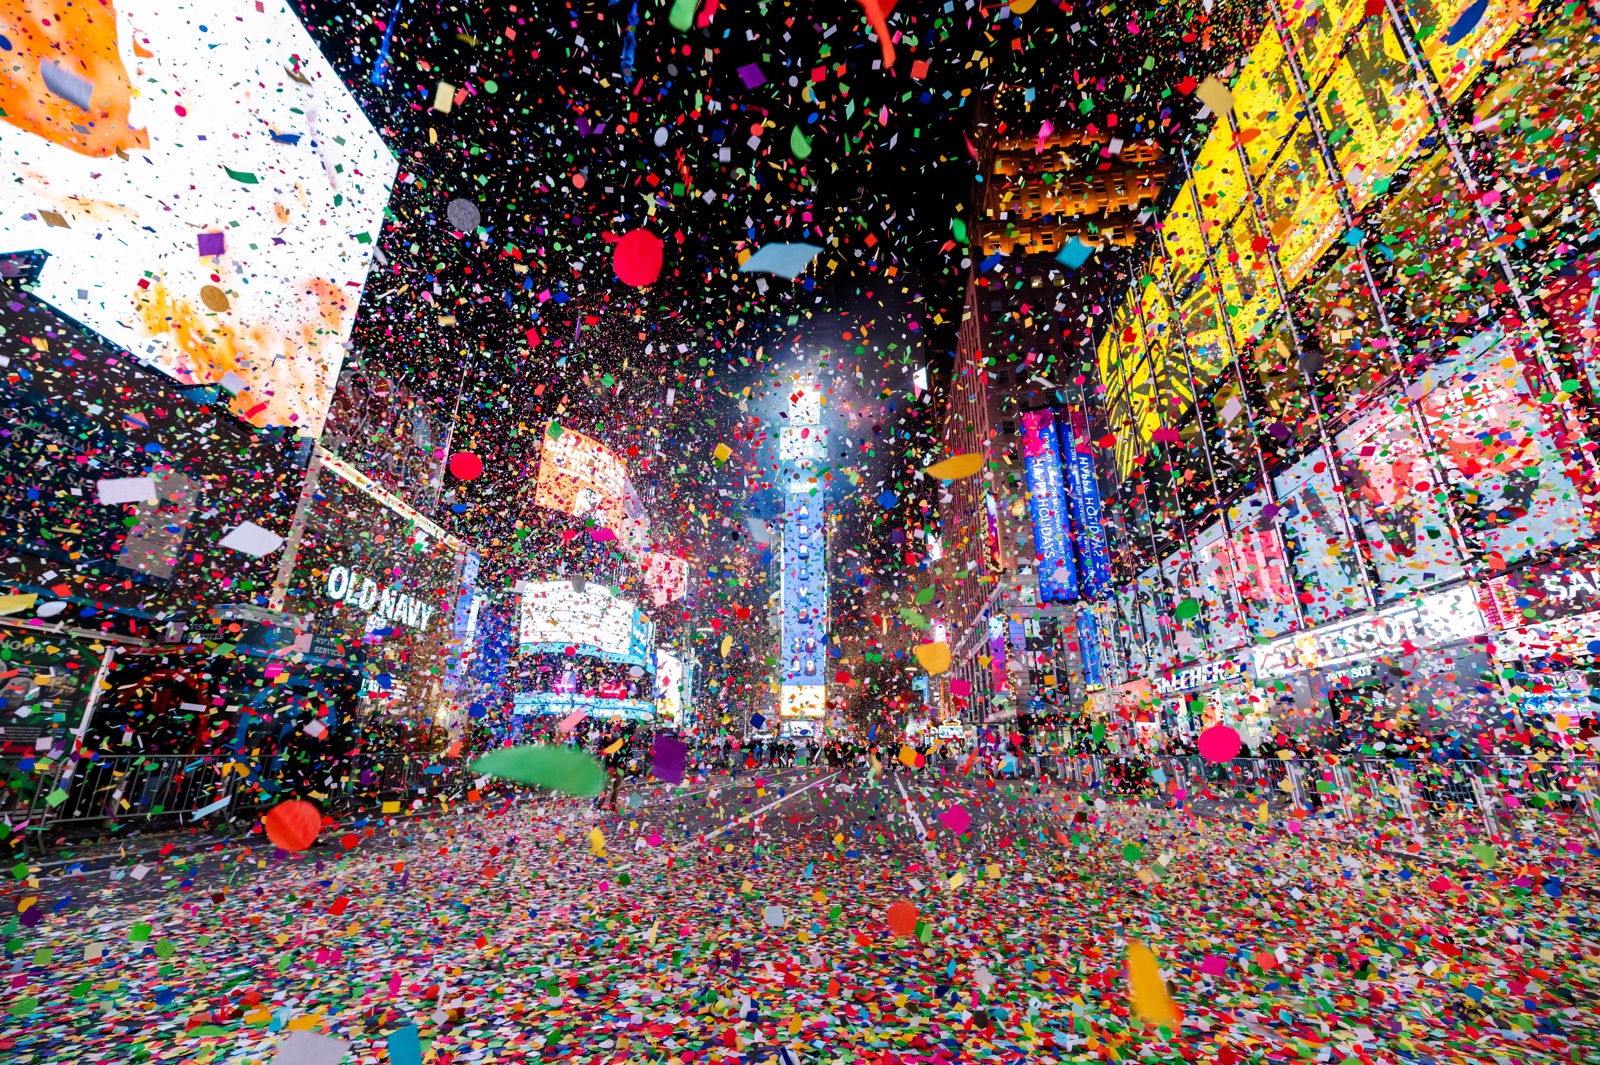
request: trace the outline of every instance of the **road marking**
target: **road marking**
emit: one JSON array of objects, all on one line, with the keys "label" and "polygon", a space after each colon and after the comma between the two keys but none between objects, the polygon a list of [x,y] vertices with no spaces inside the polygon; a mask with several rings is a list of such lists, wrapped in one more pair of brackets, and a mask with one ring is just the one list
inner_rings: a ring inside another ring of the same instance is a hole
[{"label": "road marking", "polygon": [[905,804],[906,810],[917,830],[919,842],[926,853],[931,857],[937,857],[932,844],[928,837],[928,833],[925,825],[918,815],[903,783],[897,774],[895,782]]},{"label": "road marking", "polygon": [[819,778],[806,786],[790,792],[759,808],[742,815],[721,828],[715,830],[709,835],[714,836],[723,834],[742,824],[748,824],[757,816],[803,793],[819,786],[839,775],[837,771],[825,777]]}]

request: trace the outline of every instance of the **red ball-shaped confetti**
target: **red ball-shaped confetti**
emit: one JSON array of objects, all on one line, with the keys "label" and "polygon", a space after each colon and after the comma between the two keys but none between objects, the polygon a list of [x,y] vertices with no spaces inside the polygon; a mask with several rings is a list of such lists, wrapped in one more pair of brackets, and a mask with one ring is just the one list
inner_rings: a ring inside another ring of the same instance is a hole
[{"label": "red ball-shaped confetti", "polygon": [[1241,749],[1242,741],[1237,731],[1226,725],[1218,724],[1205,729],[1198,738],[1198,748],[1200,756],[1207,761],[1215,763],[1225,762],[1237,757]]},{"label": "red ball-shaped confetti", "polygon": [[914,934],[919,915],[917,907],[908,901],[902,899],[890,904],[887,913],[887,923],[892,933],[897,936],[908,937]]},{"label": "red ball-shaped confetti", "polygon": [[471,452],[457,452],[449,457],[448,466],[450,473],[459,480],[470,481],[479,477],[483,471],[483,464],[481,459],[475,454]]},{"label": "red ball-shaped confetti", "polygon": [[614,246],[613,263],[617,277],[624,283],[634,287],[643,287],[651,285],[658,279],[663,263],[663,242],[654,234],[642,228],[633,230],[621,237]]},{"label": "red ball-shaped confetti", "polygon": [[320,812],[314,804],[304,800],[288,800],[277,805],[264,816],[263,821],[266,834],[273,844],[284,851],[296,852],[305,850],[316,840],[322,820]]}]

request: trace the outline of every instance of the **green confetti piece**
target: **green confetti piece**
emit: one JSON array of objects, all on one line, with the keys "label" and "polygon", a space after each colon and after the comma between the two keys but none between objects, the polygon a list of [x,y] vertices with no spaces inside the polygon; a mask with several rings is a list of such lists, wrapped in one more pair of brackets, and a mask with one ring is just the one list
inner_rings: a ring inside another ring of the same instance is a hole
[{"label": "green confetti piece", "polygon": [[236,171],[229,168],[224,165],[224,169],[230,178],[241,183],[254,185],[260,183],[254,173],[245,171]]},{"label": "green confetti piece", "polygon": [[812,153],[812,143],[802,132],[799,126],[795,126],[792,131],[790,141],[790,149],[793,156],[797,159],[802,161],[808,159]]},{"label": "green confetti piece", "polygon": [[669,14],[669,23],[672,27],[680,32],[686,32],[692,27],[696,8],[698,0],[675,0]]}]

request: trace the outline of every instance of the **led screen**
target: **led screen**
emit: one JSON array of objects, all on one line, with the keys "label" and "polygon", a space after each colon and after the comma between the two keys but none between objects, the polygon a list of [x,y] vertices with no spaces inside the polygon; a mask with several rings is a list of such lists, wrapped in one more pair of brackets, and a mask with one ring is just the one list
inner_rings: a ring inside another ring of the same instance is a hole
[{"label": "led screen", "polygon": [[436,406],[397,383],[392,377],[371,365],[347,365],[339,375],[320,444],[420,511],[431,512],[437,504],[445,470],[445,427]]},{"label": "led screen", "polygon": [[1076,562],[1067,524],[1067,510],[1057,433],[1052,412],[1048,410],[1026,411],[1022,417],[1024,432],[1022,443],[1028,492],[1028,508],[1032,526],[1040,598],[1044,601],[1075,600],[1079,595]]},{"label": "led screen", "polygon": [[826,696],[824,687],[814,685],[783,684],[780,694],[780,717],[787,718],[823,719],[826,713]]},{"label": "led screen", "polygon": [[1336,440],[1342,456],[1342,471],[1354,515],[1363,527],[1367,552],[1377,570],[1386,599],[1459,577],[1463,571],[1436,475],[1417,433],[1414,414],[1401,402],[1395,408],[1381,408],[1340,433]]},{"label": "led screen", "polygon": [[[1558,408],[1542,406],[1537,398],[1542,389],[1529,376],[1512,345],[1497,327],[1479,334],[1462,346],[1456,355],[1435,365],[1410,392],[1423,394],[1421,407],[1450,482],[1456,487],[1456,511],[1466,535],[1478,548],[1509,562],[1590,536],[1594,527],[1562,456],[1575,450],[1580,440]],[[1565,435],[1565,447],[1557,446],[1556,431]]]},{"label": "led screen", "polygon": [[654,671],[654,624],[640,612],[632,601],[613,595],[605,586],[585,582],[580,589],[570,579],[528,583],[523,591],[520,624],[520,643],[523,654],[565,652],[570,646],[578,654],[595,656],[608,661],[627,662]]},{"label": "led screen", "polygon": [[1280,526],[1289,546],[1304,612],[1309,623],[1317,624],[1337,618],[1366,605],[1361,560],[1353,546],[1323,450],[1318,449],[1274,479],[1280,505]]},{"label": "led screen", "polygon": [[[147,617],[187,617],[218,603],[247,602],[272,588],[282,554],[275,551],[259,558],[220,546],[229,532],[248,520],[280,536],[287,535],[304,471],[285,433],[257,430],[181,393],[170,378],[133,361],[103,338],[66,318],[27,292],[0,283],[0,360],[6,367],[0,397],[0,581],[37,596],[46,616],[92,618],[97,628],[111,611]],[[101,482],[130,482],[149,477],[151,496],[101,503]]]},{"label": "led screen", "polygon": [[1078,555],[1083,566],[1083,588],[1090,597],[1100,598],[1111,585],[1111,564],[1102,516],[1102,506],[1093,455],[1088,446],[1089,435],[1085,412],[1075,407],[1061,424],[1060,444],[1069,477],[1071,510]]},{"label": "led screen", "polygon": [[650,721],[655,715],[655,703],[637,699],[617,699],[577,694],[563,694],[547,692],[524,692],[513,695],[513,714],[522,716],[547,715],[565,718],[578,710],[593,718]]},{"label": "led screen", "polygon": [[820,691],[826,680],[826,533],[820,493],[812,496],[805,486],[794,486],[786,494],[782,555],[782,683],[786,686],[817,687]]},{"label": "led screen", "polygon": [[649,548],[649,521],[622,460],[599,441],[553,422],[548,422],[542,448],[535,495],[535,504],[581,518],[593,518],[605,528],[610,529],[628,554],[637,559]]},{"label": "led screen", "polygon": [[684,559],[656,552],[647,553],[644,568],[644,579],[655,606],[660,607],[683,598],[687,591],[688,562]]},{"label": "led screen", "polygon": [[9,44],[0,73],[0,155],[9,177],[0,187],[0,249],[48,251],[38,294],[164,372],[187,384],[220,384],[232,395],[231,410],[257,426],[289,426],[311,437],[320,433],[397,170],[396,161],[284,0],[128,0],[43,6],[26,0],[0,0],[0,25]]},{"label": "led screen", "polygon": [[683,664],[676,654],[664,647],[657,647],[656,652],[657,670],[655,703],[658,716],[670,725],[679,726],[683,720],[684,700],[682,686],[685,678]]}]

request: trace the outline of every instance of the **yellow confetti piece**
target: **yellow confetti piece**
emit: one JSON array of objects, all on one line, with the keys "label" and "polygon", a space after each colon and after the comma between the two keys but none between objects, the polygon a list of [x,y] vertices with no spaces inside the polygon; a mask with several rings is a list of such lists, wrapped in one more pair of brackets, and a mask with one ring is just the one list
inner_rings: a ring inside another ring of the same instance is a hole
[{"label": "yellow confetti piece", "polygon": [[1176,1029],[1180,1018],[1177,1008],[1168,994],[1161,976],[1158,959],[1144,943],[1134,940],[1129,944],[1127,960],[1130,1004],[1134,1012],[1142,1019],[1150,1023]]},{"label": "yellow confetti piece", "polygon": [[946,642],[939,642],[918,645],[912,649],[919,664],[931,675],[938,675],[949,669],[951,662],[950,650]]},{"label": "yellow confetti piece", "polygon": [[973,476],[983,468],[983,456],[979,453],[963,453],[926,467],[923,471],[927,476],[942,480],[960,480]]}]

